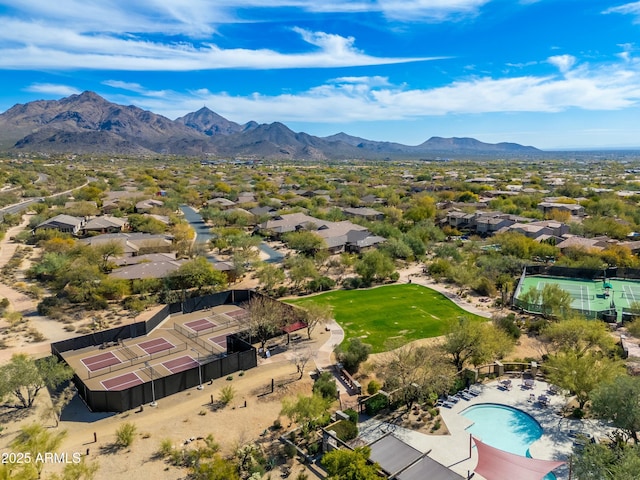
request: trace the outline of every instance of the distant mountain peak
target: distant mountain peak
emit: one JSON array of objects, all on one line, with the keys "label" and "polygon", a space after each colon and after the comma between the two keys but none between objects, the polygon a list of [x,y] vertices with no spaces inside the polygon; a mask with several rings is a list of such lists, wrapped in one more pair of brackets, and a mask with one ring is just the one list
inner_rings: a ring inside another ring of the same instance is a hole
[{"label": "distant mountain peak", "polygon": [[343,132],[323,138],[292,130],[281,122],[262,123],[250,121],[242,125],[226,119],[206,106],[173,120],[135,106],[125,106],[112,103],[90,90],[58,100],[48,101],[42,100],[16,105],[0,115],[0,148],[11,148],[43,152],[76,153],[148,154],[153,153],[187,155],[240,156],[258,158],[284,158],[297,160],[423,158],[433,155],[484,157],[495,154],[504,155],[535,154],[538,149],[511,143],[487,144],[472,138],[458,137],[449,138],[433,137],[418,146],[409,146],[396,143],[369,140],[349,135]]}]

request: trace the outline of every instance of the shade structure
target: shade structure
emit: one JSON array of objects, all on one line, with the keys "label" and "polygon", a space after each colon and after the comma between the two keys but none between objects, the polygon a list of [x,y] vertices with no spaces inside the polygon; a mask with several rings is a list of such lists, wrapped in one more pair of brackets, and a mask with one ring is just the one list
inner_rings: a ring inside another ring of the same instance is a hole
[{"label": "shade structure", "polygon": [[282,328],[282,330],[286,333],[291,333],[302,329],[307,328],[307,324],[301,321],[297,321]]},{"label": "shade structure", "polygon": [[566,462],[542,460],[525,457],[507,452],[501,450],[490,446],[473,437],[478,453],[478,463],[474,471],[488,480],[541,480],[547,474],[554,469],[564,464]]}]

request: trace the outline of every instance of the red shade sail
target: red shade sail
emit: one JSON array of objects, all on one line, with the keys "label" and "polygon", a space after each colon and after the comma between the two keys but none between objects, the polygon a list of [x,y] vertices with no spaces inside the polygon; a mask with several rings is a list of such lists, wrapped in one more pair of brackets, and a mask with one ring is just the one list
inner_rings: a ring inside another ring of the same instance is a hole
[{"label": "red shade sail", "polygon": [[473,440],[475,442],[478,454],[478,464],[474,471],[488,480],[540,480],[551,471],[565,463],[561,461],[552,461],[529,458],[503,451],[485,444],[474,437]]}]

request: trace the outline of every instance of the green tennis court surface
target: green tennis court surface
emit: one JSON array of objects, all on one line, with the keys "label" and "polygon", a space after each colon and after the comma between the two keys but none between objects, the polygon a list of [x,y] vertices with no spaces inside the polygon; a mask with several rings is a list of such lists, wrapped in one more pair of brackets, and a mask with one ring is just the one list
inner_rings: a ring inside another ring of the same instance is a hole
[{"label": "green tennis court surface", "polygon": [[614,309],[623,311],[635,303],[640,304],[640,282],[632,280],[612,279],[602,279],[592,280],[532,275],[524,278],[521,282],[515,298],[520,299],[531,287],[541,290],[548,284],[556,284],[572,296],[571,308],[584,311],[599,312]]}]

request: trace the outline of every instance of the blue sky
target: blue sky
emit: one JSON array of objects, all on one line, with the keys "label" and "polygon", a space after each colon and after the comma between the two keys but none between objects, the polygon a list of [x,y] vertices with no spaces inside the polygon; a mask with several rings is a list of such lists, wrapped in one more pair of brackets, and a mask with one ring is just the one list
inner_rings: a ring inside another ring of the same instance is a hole
[{"label": "blue sky", "polygon": [[417,145],[432,136],[469,136],[487,142],[511,141],[544,149],[640,147],[640,2],[583,0],[257,0],[0,0],[0,111],[37,99],[57,99],[90,89],[112,102],[141,107],[174,119],[205,106],[236,123],[281,121],[294,130],[324,136],[342,131],[369,139]]}]

